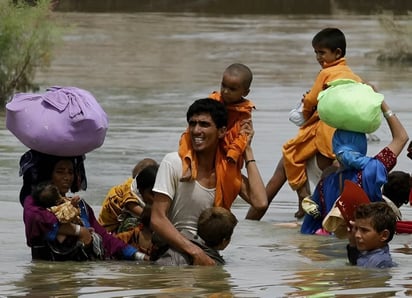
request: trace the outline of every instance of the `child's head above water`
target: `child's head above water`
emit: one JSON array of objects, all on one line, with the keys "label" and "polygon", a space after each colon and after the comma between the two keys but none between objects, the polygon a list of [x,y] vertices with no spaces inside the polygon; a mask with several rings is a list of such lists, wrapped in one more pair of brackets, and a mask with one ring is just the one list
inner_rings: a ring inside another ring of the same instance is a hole
[{"label": "child's head above water", "polygon": [[395,233],[396,225],[396,215],[390,206],[385,202],[374,202],[358,206],[355,212],[355,224],[354,222],[356,245],[360,251],[368,251],[383,247],[389,242],[391,241]]},{"label": "child's head above water", "polygon": [[226,209],[221,207],[212,207],[203,211],[200,216],[198,222],[198,235],[204,240],[206,245],[214,249],[223,250],[229,243],[235,227],[238,221],[233,213]]}]

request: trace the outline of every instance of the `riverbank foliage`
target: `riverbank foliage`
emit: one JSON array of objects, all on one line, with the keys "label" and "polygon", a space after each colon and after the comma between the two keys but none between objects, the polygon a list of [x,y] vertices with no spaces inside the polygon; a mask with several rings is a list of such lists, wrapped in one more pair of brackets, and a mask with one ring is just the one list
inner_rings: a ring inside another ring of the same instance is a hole
[{"label": "riverbank foliage", "polygon": [[0,100],[1,108],[3,108],[5,103],[9,100],[14,92],[20,92],[37,91],[39,87],[34,81],[36,70],[44,68],[50,65],[52,50],[59,38],[59,30],[52,16],[51,8],[52,0],[41,0],[35,1],[36,5],[32,5],[25,1],[19,0],[0,0]]}]

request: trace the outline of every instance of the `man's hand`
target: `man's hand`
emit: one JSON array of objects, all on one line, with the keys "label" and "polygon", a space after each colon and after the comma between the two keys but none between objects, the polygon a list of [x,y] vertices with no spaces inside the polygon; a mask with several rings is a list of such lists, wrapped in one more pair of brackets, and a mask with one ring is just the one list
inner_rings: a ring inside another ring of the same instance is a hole
[{"label": "man's hand", "polygon": [[212,259],[207,255],[205,253],[203,250],[197,247],[195,251],[196,252],[191,253],[191,255],[193,259],[193,265],[212,266],[216,265],[215,261]]},{"label": "man's hand", "polygon": [[246,135],[248,138],[248,145],[250,146],[254,135],[254,131],[253,126],[252,119],[245,119],[241,121],[240,125],[241,127],[240,134]]}]

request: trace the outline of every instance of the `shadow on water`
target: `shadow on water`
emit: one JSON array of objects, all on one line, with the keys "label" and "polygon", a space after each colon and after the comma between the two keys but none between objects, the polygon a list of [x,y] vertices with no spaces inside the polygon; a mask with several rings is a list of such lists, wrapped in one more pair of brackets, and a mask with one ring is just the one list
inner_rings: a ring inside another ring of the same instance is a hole
[{"label": "shadow on water", "polygon": [[271,0],[260,0],[256,1],[244,0],[231,1],[213,0],[156,0],[102,0],[98,1],[92,0],[60,0],[57,9],[58,11],[101,12],[189,12],[213,14],[326,14],[330,14],[337,10],[354,14],[370,14],[379,13],[386,9],[397,14],[405,14],[408,10],[412,10],[412,1],[408,0],[394,0],[390,1],[386,0],[367,1],[347,0]]}]

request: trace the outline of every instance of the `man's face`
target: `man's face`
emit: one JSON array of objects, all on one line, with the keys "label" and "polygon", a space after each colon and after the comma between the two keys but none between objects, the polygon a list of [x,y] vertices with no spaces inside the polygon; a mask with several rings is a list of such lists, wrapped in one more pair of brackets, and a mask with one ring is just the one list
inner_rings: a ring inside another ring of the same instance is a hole
[{"label": "man's face", "polygon": [[210,150],[212,151],[216,150],[219,139],[223,137],[225,132],[225,128],[218,129],[215,124],[210,115],[211,114],[203,113],[201,114],[196,114],[191,117],[188,122],[190,135],[193,149],[197,152],[206,152]]}]

